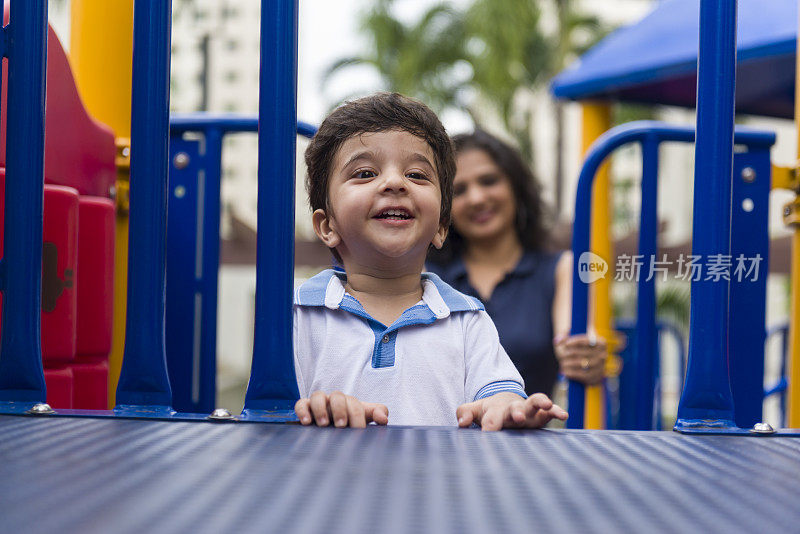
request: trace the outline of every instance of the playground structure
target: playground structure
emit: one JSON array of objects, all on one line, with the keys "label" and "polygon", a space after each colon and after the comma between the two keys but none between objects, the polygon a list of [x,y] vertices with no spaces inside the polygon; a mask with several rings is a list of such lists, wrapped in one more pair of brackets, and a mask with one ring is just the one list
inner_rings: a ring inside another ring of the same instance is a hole
[{"label": "playground structure", "polygon": [[[121,531],[256,528],[268,524],[285,531],[409,531],[438,528],[455,531],[502,530],[538,523],[550,528],[685,530],[689,528],[726,529],[797,528],[799,431],[749,426],[755,415],[734,407],[740,399],[751,409],[753,368],[728,366],[728,329],[754,318],[731,314],[739,301],[763,300],[763,289],[693,282],[692,316],[689,362],[677,428],[684,433],[578,431],[509,432],[490,435],[455,429],[371,428],[360,432],[245,423],[289,423],[297,393],[291,355],[291,320],[295,139],[298,129],[295,110],[297,1],[262,1],[262,39],[259,126],[258,260],[253,367],[244,412],[231,425],[213,426],[207,419],[233,421],[231,414],[176,412],[166,360],[164,295],[168,290],[167,168],[170,161],[168,104],[170,1],[135,2],[130,157],[130,219],[125,350],[114,410],[53,410],[47,406],[39,332],[42,250],[29,244],[41,242],[45,168],[45,86],[46,0],[13,0],[2,53],[9,58],[2,338],[0,342],[0,415],[0,450],[5,458],[0,466],[1,516],[11,531],[75,530],[113,524]],[[736,1],[702,0],[695,194],[694,245],[701,254],[729,254],[739,245],[749,252],[765,245],[751,219],[730,219],[732,195],[747,194],[762,208],[760,182],[730,191],[733,169],[768,173],[771,134],[733,130]],[[595,170],[611,149],[629,140],[644,144],[645,198],[652,207],[658,142],[692,140],[692,130],[637,123],[609,133],[592,148],[579,185],[573,246],[576,258],[589,249],[591,186]],[[253,129],[254,123],[227,125],[220,119],[203,122],[196,119],[173,123],[173,131],[203,131],[204,149],[176,144],[192,163],[202,157],[214,163],[224,131]],[[653,375],[646,356],[653,350],[652,286],[640,285],[636,375],[647,384]],[[586,332],[588,287],[581,282],[575,262],[572,333]],[[367,507],[341,515],[345,487],[361,501],[387,507],[380,516]],[[654,248],[654,210],[643,210],[640,252]],[[571,421],[580,423],[583,390],[570,386]],[[69,467],[44,460],[46,456],[70,453],[74,460]],[[214,506],[225,492],[240,496],[225,510]],[[194,250],[195,269],[213,249]],[[652,415],[652,402],[641,407],[637,421]],[[748,226],[740,244],[730,230]],[[734,138],[748,150],[733,157]],[[323,500],[319,507],[307,508],[317,491]],[[185,391],[203,382],[199,370]],[[191,218],[195,226],[214,218]],[[764,209],[746,214],[760,220]],[[735,361],[750,366],[756,358]]]}]

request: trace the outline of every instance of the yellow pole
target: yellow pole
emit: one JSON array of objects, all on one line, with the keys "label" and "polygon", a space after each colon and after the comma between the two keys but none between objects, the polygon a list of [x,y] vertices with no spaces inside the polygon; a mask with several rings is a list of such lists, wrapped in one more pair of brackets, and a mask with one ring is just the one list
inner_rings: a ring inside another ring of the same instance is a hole
[{"label": "yellow pole", "polygon": [[124,343],[127,283],[129,168],[128,163],[131,111],[132,44],[133,24],[133,0],[72,0],[71,5],[71,27],[70,60],[84,104],[93,117],[112,128],[117,138],[118,153],[117,162],[117,212],[112,349],[109,359],[109,407],[115,406],[115,393],[121,367]]},{"label": "yellow pole", "polygon": [[[612,265],[611,216],[611,193],[609,185],[609,165],[606,163],[601,166],[596,176],[593,187],[591,243],[591,250]],[[611,284],[611,268],[609,274],[593,283],[590,289],[590,320],[595,332],[606,340],[611,348],[613,338],[610,294]],[[585,102],[582,105],[583,115],[582,140],[582,154],[585,155],[594,140],[611,127],[611,109],[609,104]],[[606,427],[603,389],[599,386],[586,387],[584,427],[588,429],[602,429]]]},{"label": "yellow pole", "polygon": [[[789,363],[787,371],[788,377],[787,406],[787,423],[790,428],[800,428],[800,181],[797,176],[797,163],[790,184],[795,191],[796,196],[793,202],[784,207],[784,222],[793,229],[791,273],[791,304],[789,330]],[[800,136],[800,69],[796,71],[795,111],[794,118],[797,131]],[[796,65],[800,68],[800,40],[796,55]],[[800,160],[800,137],[798,137],[798,155]],[[797,26],[800,28],[800,19]]]}]

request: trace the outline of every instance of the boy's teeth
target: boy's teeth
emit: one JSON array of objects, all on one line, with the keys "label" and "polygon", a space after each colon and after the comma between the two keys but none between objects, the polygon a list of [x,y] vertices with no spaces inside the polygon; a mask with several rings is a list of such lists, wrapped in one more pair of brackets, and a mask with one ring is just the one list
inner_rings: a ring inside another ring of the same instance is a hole
[{"label": "boy's teeth", "polygon": [[390,217],[409,218],[408,214],[403,211],[395,210],[390,210],[384,212],[380,214],[380,217]]}]

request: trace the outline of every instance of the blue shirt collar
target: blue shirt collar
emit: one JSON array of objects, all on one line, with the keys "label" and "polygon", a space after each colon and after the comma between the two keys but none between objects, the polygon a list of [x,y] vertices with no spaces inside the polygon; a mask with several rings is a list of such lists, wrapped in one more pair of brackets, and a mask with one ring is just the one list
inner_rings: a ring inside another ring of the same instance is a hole
[{"label": "blue shirt collar", "polygon": [[[422,301],[438,319],[444,318],[455,312],[478,311],[484,310],[484,306],[479,300],[459,292],[440,279],[435,273],[422,273],[422,280],[423,292]],[[346,273],[327,269],[314,276],[295,290],[294,304],[300,306],[322,306],[332,309],[338,309],[341,305],[345,295]]]}]

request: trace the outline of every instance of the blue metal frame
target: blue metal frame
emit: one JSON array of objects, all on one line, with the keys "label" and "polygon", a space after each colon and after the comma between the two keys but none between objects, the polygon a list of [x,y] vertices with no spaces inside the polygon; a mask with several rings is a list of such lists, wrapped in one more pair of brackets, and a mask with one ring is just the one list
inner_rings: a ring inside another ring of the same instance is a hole
[{"label": "blue metal frame", "polygon": [[8,58],[8,86],[5,205],[4,254],[0,267],[0,288],[3,292],[2,335],[0,342],[0,403],[20,403],[25,407],[45,400],[46,394],[41,355],[41,275],[43,219],[44,150],[47,30],[47,0],[26,0],[11,2],[10,25],[3,30],[3,52]]},{"label": "blue metal frame", "polygon": [[[702,0],[700,8],[700,41],[698,65],[697,137],[696,142],[692,253],[706,257],[716,254],[729,255],[731,250],[731,191],[734,132],[734,104],[736,53],[736,0]],[[677,430],[700,427],[735,428],[733,396],[728,371],[728,321],[729,289],[728,284],[702,279],[692,281],[689,356],[686,380],[678,410]]]},{"label": "blue metal frame", "polygon": [[[764,358],[766,335],[766,298],[769,257],[769,198],[771,186],[770,174],[771,170],[769,149],[761,147],[747,152],[734,154],[733,167],[730,253],[732,262],[730,288],[729,323],[729,354],[728,361],[735,416],[734,420],[737,427],[748,428],[763,420],[763,396]],[[757,276],[742,271],[735,275],[735,270],[742,265],[753,267],[754,258],[760,258]],[[739,264],[737,258],[750,259]]]},{"label": "blue metal frame", "polygon": [[[174,163],[179,154],[187,166],[170,166],[168,195],[167,228],[165,337],[167,365],[172,394],[172,405],[178,412],[209,413],[214,409],[216,382],[216,318],[219,245],[219,181],[203,169],[213,163],[204,159],[210,148],[205,140],[185,139],[178,136],[170,139],[170,161]],[[215,163],[218,168],[220,163],[218,158]],[[210,201],[216,197],[216,204]]]},{"label": "blue metal frame", "polygon": [[[634,406],[635,420],[635,429],[644,430],[657,428],[658,421],[653,393],[656,387],[656,377],[660,374],[657,365],[659,360],[655,357],[658,347],[658,336],[656,328],[656,276],[650,277],[648,272],[641,276],[638,286],[635,336],[636,340],[633,363],[637,390],[640,394]],[[645,136],[642,141],[642,164],[640,225],[638,253],[646,258],[656,258],[657,253],[658,215],[657,207],[658,191],[659,141],[657,136]]]},{"label": "blue metal frame", "polygon": [[[637,121],[613,128],[598,138],[588,152],[580,174],[577,186],[572,247],[575,260],[573,267],[573,296],[571,334],[586,333],[588,314],[588,285],[580,281],[578,260],[581,254],[590,250],[591,193],[594,177],[602,162],[617,148],[630,143],[639,143],[643,145],[643,154],[652,159],[657,153],[657,146],[664,142],[693,142],[695,136],[692,128],[651,121]],[[774,133],[756,131],[745,128],[736,128],[735,142],[768,161],[768,151],[775,141]],[[570,428],[583,428],[584,387],[580,383],[570,382],[568,399],[570,415],[566,425]],[[652,429],[652,390],[641,389],[638,405],[636,428]],[[645,161],[643,165],[643,209],[651,210],[655,209],[654,173],[658,167]],[[647,384],[652,384],[651,371],[653,350],[637,349],[636,375]],[[655,214],[642,213],[642,234],[655,232]],[[653,312],[643,305],[640,297],[637,315],[639,321],[654,321]],[[647,327],[644,342],[651,347],[655,330]],[[709,202],[707,198],[695,205],[703,207]],[[646,276],[640,278],[640,293]],[[637,334],[636,346],[640,345],[641,336]],[[651,250],[652,242],[644,241]],[[642,240],[655,239],[642,236]],[[727,368],[724,375],[727,381]]]},{"label": "blue metal frame", "polygon": [[265,411],[291,410],[299,395],[294,371],[292,341],[292,305],[294,262],[294,214],[296,130],[297,52],[297,27],[298,5],[296,0],[261,0],[261,58],[259,108],[258,230],[257,247],[255,328],[253,358],[243,417],[257,417]]},{"label": "blue metal frame", "polygon": [[134,6],[133,86],[132,91],[130,216],[126,330],[124,356],[116,396],[118,410],[123,411],[129,406],[145,406],[158,412],[171,413],[172,395],[166,367],[165,344],[165,287],[167,180],[168,176],[170,43],[171,39],[171,0],[136,0]]},{"label": "blue metal frame", "polygon": [[[166,355],[170,381],[173,392],[173,407],[180,412],[209,413],[215,406],[216,380],[217,318],[219,256],[220,187],[222,174],[221,161],[223,141],[227,134],[258,131],[258,117],[254,115],[194,113],[171,115],[170,120],[170,169],[168,202],[167,247]],[[308,123],[297,122],[297,134],[312,138],[317,129]],[[188,166],[180,169],[173,164],[179,152],[188,157]],[[184,139],[186,133],[200,134],[202,139]]]}]

